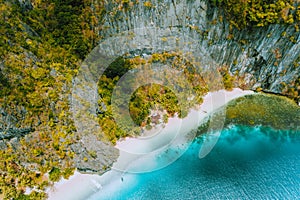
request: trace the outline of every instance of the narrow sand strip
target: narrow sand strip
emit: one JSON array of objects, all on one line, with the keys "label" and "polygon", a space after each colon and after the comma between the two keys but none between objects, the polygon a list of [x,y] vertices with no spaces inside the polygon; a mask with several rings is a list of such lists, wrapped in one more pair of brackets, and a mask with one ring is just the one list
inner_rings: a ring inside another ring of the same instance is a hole
[{"label": "narrow sand strip", "polygon": [[[198,110],[191,110],[186,118],[180,120],[178,117],[170,118],[164,129],[152,137],[142,138],[125,138],[124,140],[118,141],[116,146],[120,151],[120,155],[117,161],[113,166],[113,170],[106,173],[101,176],[81,174],[77,172],[68,180],[62,180],[57,183],[48,191],[49,199],[56,200],[62,199],[67,200],[79,200],[86,199],[93,194],[100,190],[104,192],[112,191],[106,188],[119,188],[123,182],[123,177],[125,172],[135,172],[152,171],[163,167],[175,161],[185,151],[177,152],[172,152],[168,151],[171,148],[177,147],[181,145],[181,149],[187,149],[189,140],[193,139],[193,137],[187,135],[193,130],[197,128],[209,114],[236,98],[249,94],[253,94],[253,91],[245,91],[236,88],[235,90],[229,91],[222,90],[215,92],[211,92],[204,96],[203,102]],[[171,159],[167,160],[158,166],[156,160],[159,156],[163,157],[165,156],[171,156]]]}]

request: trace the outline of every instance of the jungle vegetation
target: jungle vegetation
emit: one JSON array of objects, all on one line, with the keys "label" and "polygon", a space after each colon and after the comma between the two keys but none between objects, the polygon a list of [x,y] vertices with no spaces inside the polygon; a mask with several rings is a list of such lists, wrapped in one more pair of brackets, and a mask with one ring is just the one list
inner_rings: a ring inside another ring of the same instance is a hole
[{"label": "jungle vegetation", "polygon": [[[0,0],[0,105],[1,111],[0,132],[4,132],[12,127],[21,128],[33,128],[34,131],[25,137],[15,138],[11,141],[5,140],[0,140],[0,199],[46,199],[44,190],[62,177],[67,178],[74,173],[74,153],[69,146],[80,139],[75,136],[76,129],[70,116],[68,98],[73,77],[77,75],[81,63],[87,55],[101,40],[101,30],[104,29],[102,16],[106,13],[105,6],[106,1],[96,0],[31,0],[29,4],[19,4],[28,1]],[[131,115],[137,125],[142,127],[149,124],[148,116],[150,109],[166,109],[167,115],[164,119],[177,113],[183,118],[187,113],[188,109],[197,103],[201,103],[201,97],[208,89],[192,66],[179,55],[171,52],[160,52],[153,55],[148,59],[138,57],[117,59],[99,80],[99,92],[101,99],[108,107],[107,111],[98,114],[100,125],[112,143],[128,134],[117,127],[111,113],[110,104],[112,89],[121,76],[129,70],[134,70],[139,64],[162,63],[167,63],[176,69],[182,70],[197,95],[190,101],[183,101],[182,105],[177,102],[178,97],[170,88],[155,84],[141,86],[132,96],[129,106]],[[293,24],[297,30],[300,19],[300,8],[292,0],[251,0],[247,1],[235,0],[211,0],[212,5],[224,10],[226,16],[234,27],[241,28],[252,26],[258,27],[276,23]],[[127,10],[139,1],[111,1],[114,8]],[[222,75],[227,88],[232,88],[232,78],[228,72],[223,70]],[[180,84],[179,97],[184,99],[188,97],[182,91],[186,86]],[[143,5],[151,10],[155,5],[148,0]],[[4,116],[11,116],[12,121],[4,121]],[[24,194],[27,188],[33,189],[30,194]],[[287,89],[287,94],[295,95],[294,91]],[[121,100],[120,105],[125,104]]]},{"label": "jungle vegetation", "polygon": [[[129,135],[135,135],[140,132],[139,128],[135,130],[125,126],[121,127],[117,125],[112,115],[111,100],[113,90],[121,77],[130,70],[135,70],[142,66],[145,68],[155,65],[160,66],[156,68],[164,69],[163,65],[168,65],[174,70],[174,74],[166,73],[168,72],[162,70],[160,73],[165,73],[161,84],[154,84],[156,83],[142,85],[131,94],[130,102],[126,102],[124,98],[119,98],[116,106],[125,109],[129,109],[130,115],[136,125],[142,127],[149,126],[151,122],[150,115],[151,110],[167,111],[165,118],[174,116],[176,113],[180,117],[185,117],[190,109],[196,105],[199,105],[202,101],[202,97],[208,90],[207,84],[201,75],[200,71],[197,72],[196,68],[179,54],[174,52],[163,52],[161,53],[154,53],[148,59],[138,56],[131,58],[126,58],[120,57],[107,68],[103,75],[99,80],[98,85],[100,98],[99,105],[106,104],[106,111],[104,111],[98,115],[100,124],[104,132],[113,143],[121,137]],[[140,76],[137,74],[134,78],[125,83],[127,88],[133,88],[145,79],[151,77],[151,73],[156,74],[156,69],[150,69],[147,73]],[[193,99],[188,100],[188,99],[194,94]],[[129,103],[129,107],[123,106]],[[101,106],[98,110],[104,110]]]},{"label": "jungle vegetation", "polygon": [[[21,5],[16,1],[10,1],[0,0],[0,7],[0,87],[1,120],[6,116],[11,116],[11,121],[0,121],[2,133],[12,127],[21,128],[33,127],[35,131],[23,138],[18,138],[13,141],[1,141],[0,158],[0,199],[45,199],[44,189],[62,177],[66,178],[73,174],[74,168],[72,161],[74,154],[69,146],[76,141],[74,136],[75,128],[69,114],[69,107],[67,99],[72,78],[76,74],[82,60],[100,38],[94,26],[96,21],[100,21],[101,13],[104,12],[102,2],[91,8],[92,1],[71,0],[63,1],[54,0],[38,1],[33,0],[31,5]],[[27,187],[33,189],[30,194],[24,194]]]},{"label": "jungle vegetation", "polygon": [[299,30],[300,14],[300,6],[298,1],[292,0],[266,0],[268,1],[260,0],[210,0],[213,6],[223,9],[226,16],[229,20],[232,25],[239,29],[247,28],[260,27],[266,26],[272,24],[280,24],[278,23],[287,24],[294,24],[296,29]]}]

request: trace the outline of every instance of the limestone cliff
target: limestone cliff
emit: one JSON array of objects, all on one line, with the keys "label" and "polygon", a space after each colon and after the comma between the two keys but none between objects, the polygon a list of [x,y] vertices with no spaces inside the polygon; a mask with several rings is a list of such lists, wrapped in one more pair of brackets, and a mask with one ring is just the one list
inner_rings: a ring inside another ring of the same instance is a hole
[{"label": "limestone cliff", "polygon": [[[264,91],[274,93],[287,94],[292,97],[299,100],[300,56],[300,32],[296,30],[293,25],[281,24],[274,24],[264,27],[249,28],[241,30],[232,27],[224,15],[222,8],[218,8],[210,4],[208,0],[171,0],[163,1],[155,0],[150,3],[147,1],[141,1],[136,4],[124,4],[117,6],[111,3],[106,3],[106,14],[104,20],[105,27],[100,34],[106,39],[124,31],[131,30],[136,33],[138,28],[152,27],[156,27],[167,30],[178,29],[182,34],[191,38],[195,41],[193,48],[203,48],[217,64],[228,66],[231,72],[245,78],[246,82],[253,90],[261,87]],[[144,43],[136,46],[136,51],[141,51],[144,47]]]}]

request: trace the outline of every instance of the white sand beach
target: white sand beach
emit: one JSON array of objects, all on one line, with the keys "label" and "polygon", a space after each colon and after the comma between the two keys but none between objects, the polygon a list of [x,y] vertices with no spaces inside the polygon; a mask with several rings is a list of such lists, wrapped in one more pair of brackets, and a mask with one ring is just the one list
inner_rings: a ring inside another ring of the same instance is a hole
[{"label": "white sand beach", "polygon": [[[77,200],[87,199],[96,192],[101,190],[104,194],[112,190],[112,188],[119,188],[122,183],[129,181],[133,184],[134,180],[129,180],[131,176],[129,175],[124,179],[126,172],[136,173],[152,171],[162,168],[170,164],[180,157],[188,146],[189,142],[193,140],[194,136],[191,132],[204,122],[202,121],[213,112],[226,104],[233,99],[249,94],[253,94],[255,92],[247,90],[246,91],[236,88],[231,91],[222,90],[215,92],[211,92],[203,97],[203,102],[198,110],[191,110],[187,116],[183,119],[177,118],[179,117],[169,118],[168,122],[163,129],[157,129],[158,133],[153,133],[151,136],[138,138],[126,138],[117,142],[116,146],[120,151],[120,155],[118,159],[114,164],[111,171],[107,172],[101,176],[82,174],[77,172],[67,180],[62,180],[55,184],[52,188],[48,190],[49,199],[54,200],[58,200],[62,199],[67,200]],[[154,162],[160,157],[169,157],[162,162]],[[171,149],[178,149],[178,151],[168,151]]]}]

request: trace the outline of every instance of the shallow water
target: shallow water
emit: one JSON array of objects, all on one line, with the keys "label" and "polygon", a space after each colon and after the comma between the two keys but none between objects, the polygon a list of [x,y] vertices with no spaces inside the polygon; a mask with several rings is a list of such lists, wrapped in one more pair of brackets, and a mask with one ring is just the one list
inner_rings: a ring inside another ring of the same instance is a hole
[{"label": "shallow water", "polygon": [[112,184],[104,187],[90,198],[94,200],[103,199],[169,199],[264,199],[268,198],[277,199],[300,199],[300,133],[297,137],[291,132],[277,131],[264,127],[257,128],[253,127],[237,126],[233,126],[223,131],[216,145],[213,149],[206,157],[199,159],[198,155],[202,142],[202,137],[198,138],[178,160],[167,167],[160,170],[149,173],[139,174],[124,174],[122,179],[116,180],[112,180]]}]

